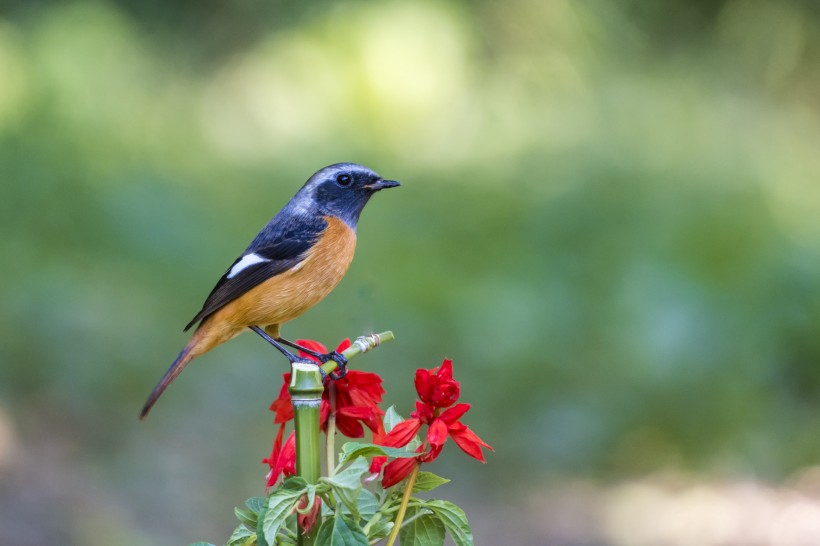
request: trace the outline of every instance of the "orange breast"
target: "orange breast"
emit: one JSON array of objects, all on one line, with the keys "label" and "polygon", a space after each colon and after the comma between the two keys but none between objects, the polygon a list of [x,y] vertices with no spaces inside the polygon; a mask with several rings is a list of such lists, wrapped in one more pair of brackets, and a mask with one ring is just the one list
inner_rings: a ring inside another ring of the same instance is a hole
[{"label": "orange breast", "polygon": [[316,244],[309,250],[304,260],[291,269],[267,280],[218,310],[208,321],[210,344],[216,345],[238,334],[250,325],[273,326],[271,333],[278,338],[278,326],[299,316],[328,295],[344,276],[353,258],[356,242],[355,232],[341,220],[333,217],[325,217],[328,225]]}]

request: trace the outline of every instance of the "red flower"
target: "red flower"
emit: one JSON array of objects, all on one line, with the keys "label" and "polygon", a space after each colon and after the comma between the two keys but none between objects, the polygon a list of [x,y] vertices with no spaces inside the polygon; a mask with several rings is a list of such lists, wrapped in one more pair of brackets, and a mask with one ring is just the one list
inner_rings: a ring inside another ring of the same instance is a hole
[{"label": "red flower", "polygon": [[[402,447],[408,444],[420,430],[423,424],[428,425],[426,440],[417,450],[421,454],[412,458],[398,458],[384,466],[383,487],[388,487],[403,480],[412,470],[415,463],[427,463],[437,459],[448,437],[452,437],[454,441],[465,453],[482,462],[486,462],[481,448],[494,449],[482,440],[470,429],[459,420],[470,409],[470,405],[465,403],[455,404],[460,392],[459,384],[452,377],[452,362],[446,359],[440,368],[429,370],[420,369],[416,371],[415,382],[420,400],[416,402],[416,409],[407,420],[400,422],[387,435],[374,434],[374,443],[388,447]],[[370,467],[372,472],[377,458]],[[380,461],[379,468],[384,461]]]},{"label": "red flower", "polygon": [[[336,426],[343,435],[352,438],[364,437],[364,430],[362,423],[374,431],[378,429],[383,412],[378,406],[385,391],[382,387],[382,379],[374,373],[351,370],[344,377],[330,383],[323,393],[320,415],[322,429],[326,431],[328,418],[332,409],[329,402],[331,390],[335,391],[335,408]],[[294,417],[288,388],[290,381],[290,373],[284,373],[283,377],[284,381],[278,397],[270,406],[271,411],[276,412],[275,423],[285,423]],[[326,353],[327,349],[320,343],[310,340],[297,340],[297,344],[320,353]],[[351,345],[350,339],[345,339],[336,350],[341,353]],[[310,355],[300,352],[300,356],[319,361]]]},{"label": "red flower", "polygon": [[295,509],[296,512],[298,525],[307,533],[313,526],[321,513],[321,498],[317,495],[315,496],[313,506],[307,511],[308,503],[307,495],[304,495],[299,501]]},{"label": "red flower", "polygon": [[386,447],[402,447],[408,444],[421,428],[421,422],[419,419],[411,418],[398,423],[385,437],[382,445]]},{"label": "red flower", "polygon": [[494,449],[484,442],[464,424],[460,422],[460,418],[470,409],[470,405],[465,403],[459,403],[436,416],[438,409],[430,411],[431,407],[421,402],[417,402],[417,410],[412,413],[410,418],[396,425],[385,437],[381,445],[388,447],[402,447],[408,444],[419,431],[423,423],[428,425],[426,444],[432,449],[429,453],[419,457],[420,462],[430,462],[437,457],[448,437],[452,437],[455,442],[465,453],[482,462],[486,461],[480,448],[485,447],[491,450]]},{"label": "red flower", "polygon": [[295,466],[296,462],[295,437],[295,432],[291,432],[283,448],[282,444],[282,440],[284,429],[284,423],[280,428],[274,442],[271,454],[268,458],[263,459],[262,462],[270,465],[270,470],[266,478],[267,487],[272,487],[283,473],[287,476],[291,476],[296,474]]},{"label": "red flower", "polygon": [[385,489],[400,482],[408,476],[417,462],[415,458],[398,458],[395,459],[385,466],[382,482],[382,487]]},{"label": "red flower", "polygon": [[460,384],[453,380],[452,367],[452,360],[446,359],[440,367],[429,370],[423,369],[417,369],[415,377],[415,386],[421,402],[440,408],[450,407],[458,398],[460,393]]}]

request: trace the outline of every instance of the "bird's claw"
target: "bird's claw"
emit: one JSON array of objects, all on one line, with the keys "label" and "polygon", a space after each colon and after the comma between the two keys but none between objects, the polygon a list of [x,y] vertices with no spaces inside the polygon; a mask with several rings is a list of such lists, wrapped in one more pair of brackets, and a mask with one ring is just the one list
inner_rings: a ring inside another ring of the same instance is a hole
[{"label": "bird's claw", "polygon": [[297,363],[310,365],[318,367],[318,371],[320,372],[323,384],[327,381],[328,375],[321,366],[322,365],[317,364],[315,360],[294,355],[293,354],[293,358],[289,358],[291,364]]},{"label": "bird's claw", "polygon": [[322,355],[321,359],[323,363],[332,360],[337,363],[337,368],[332,372],[330,372],[329,377],[334,380],[342,379],[347,373],[347,369],[348,359],[336,351],[332,351],[332,352]]},{"label": "bird's claw", "polygon": [[312,359],[294,355],[291,354],[292,358],[288,358],[291,364],[297,363],[302,364],[317,365],[316,361]]}]

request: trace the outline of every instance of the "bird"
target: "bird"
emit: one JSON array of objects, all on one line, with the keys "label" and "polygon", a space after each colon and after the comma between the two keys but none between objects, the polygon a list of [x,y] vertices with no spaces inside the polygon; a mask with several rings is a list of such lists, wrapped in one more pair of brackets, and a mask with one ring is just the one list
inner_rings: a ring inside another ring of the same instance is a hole
[{"label": "bird", "polygon": [[353,258],[356,244],[356,232],[360,213],[373,195],[380,190],[400,186],[398,181],[384,179],[369,168],[355,163],[337,163],[321,169],[312,175],[293,197],[262,229],[216,283],[200,310],[186,326],[184,332],[198,324],[189,340],[149,396],[140,413],[140,420],[144,419],[164,391],[193,359],[248,330],[252,330],[279,350],[291,363],[304,360],[288,350],[286,346],[308,353],[324,362],[334,359],[343,371],[346,360],[337,352],[318,354],[281,337],[281,326],[301,315],[328,295],[344,276]]}]

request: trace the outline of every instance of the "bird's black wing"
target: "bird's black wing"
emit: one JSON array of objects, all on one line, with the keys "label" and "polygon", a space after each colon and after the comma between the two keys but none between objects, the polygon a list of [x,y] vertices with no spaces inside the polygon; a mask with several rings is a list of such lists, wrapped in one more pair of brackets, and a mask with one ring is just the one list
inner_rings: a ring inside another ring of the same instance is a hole
[{"label": "bird's black wing", "polygon": [[[310,218],[301,217],[282,221],[276,218],[262,230],[247,249],[231,266],[219,280],[205,301],[202,308],[186,326],[185,331],[251,289],[272,277],[290,269],[303,260],[307,252],[316,242],[327,226],[326,222],[322,217]],[[233,269],[241,263],[257,262],[244,266],[239,266],[238,271],[232,274]]]}]

